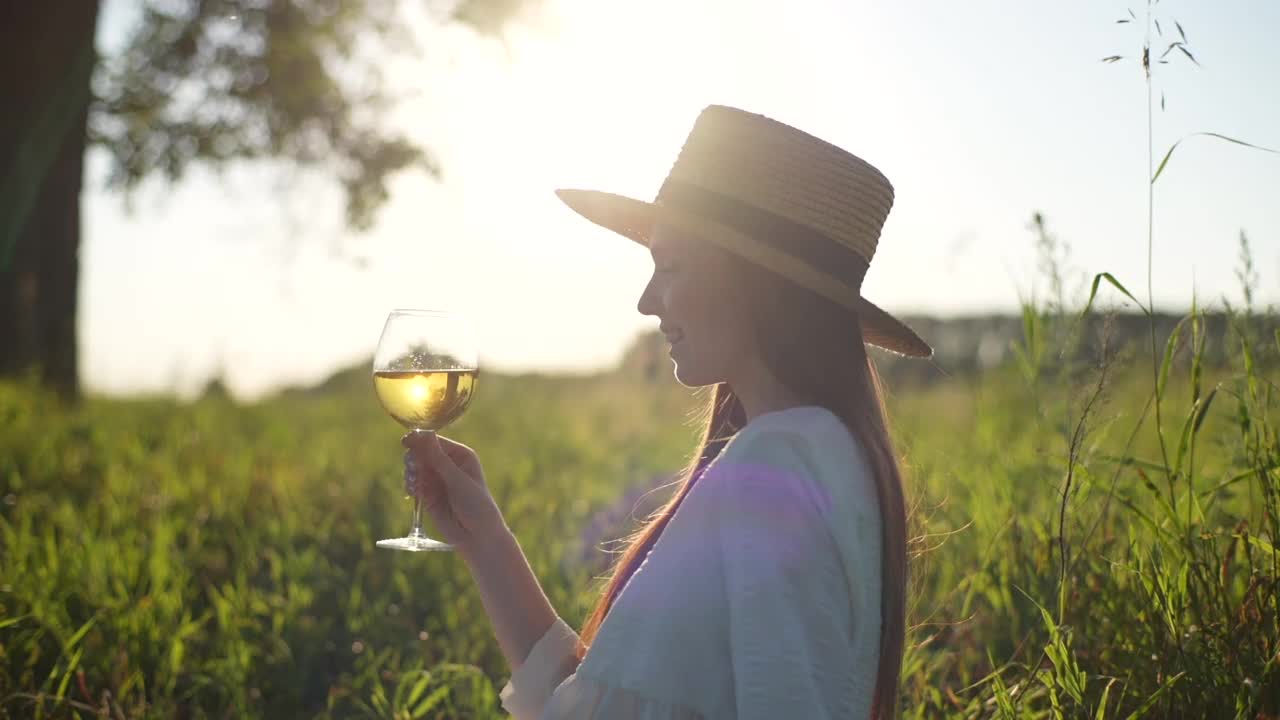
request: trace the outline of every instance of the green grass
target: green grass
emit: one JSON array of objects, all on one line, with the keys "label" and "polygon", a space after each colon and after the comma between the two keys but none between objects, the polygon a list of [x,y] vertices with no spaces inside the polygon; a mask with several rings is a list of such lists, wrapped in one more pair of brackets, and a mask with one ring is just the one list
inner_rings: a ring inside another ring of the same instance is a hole
[{"label": "green grass", "polygon": [[[1277,490],[1280,486],[1280,438],[1277,434],[1277,344],[1251,344],[1249,354],[1265,354],[1267,365],[1252,364],[1241,345],[1233,367],[1209,369],[1199,364],[1189,323],[1186,346],[1170,364],[1162,393],[1164,449],[1155,428],[1150,360],[1139,357],[1112,361],[1099,387],[1100,370],[1077,366],[1042,372],[993,373],[964,388],[948,385],[896,398],[896,425],[922,496],[918,519],[930,550],[917,565],[916,648],[908,657],[904,701],[908,717],[1245,717],[1274,716],[1280,708],[1280,630],[1276,578]],[[1072,482],[1064,500],[1068,467]]]},{"label": "green grass", "polygon": [[[406,529],[411,508],[401,493],[400,430],[377,406],[366,374],[355,370],[319,388],[240,407],[215,392],[196,402],[91,399],[75,408],[20,382],[0,387],[0,717],[498,717],[496,691],[508,673],[467,571],[453,555],[408,555],[376,550],[373,540]],[[1148,359],[1118,360],[1109,367],[1103,391],[1084,413],[1099,373],[1087,367],[1014,366],[925,388],[891,388],[891,423],[905,458],[920,532],[902,702],[906,717],[1252,717],[1280,710],[1275,537],[1280,444],[1277,439],[1276,338],[1250,343],[1253,364],[1207,370],[1186,350],[1171,365],[1162,402],[1167,464],[1147,404],[1153,386]],[[618,535],[638,491],[683,465],[699,432],[686,419],[698,401],[669,379],[653,384],[619,375],[569,378],[483,376],[472,411],[445,433],[477,448],[495,495],[556,607],[573,624],[580,623],[594,594],[602,555],[583,548],[602,532]],[[1070,457],[1073,491],[1060,503]],[[1173,473],[1184,425],[1192,429]]]},{"label": "green grass", "polygon": [[[323,391],[301,392],[244,408],[216,396],[187,405],[161,400],[89,400],[81,408],[61,408],[53,396],[19,385],[0,383],[0,604],[0,711],[15,718],[109,707],[113,716],[389,716],[397,686],[431,676],[419,694],[405,693],[396,709],[420,706],[437,686],[453,688],[436,706],[455,716],[491,716],[504,665],[465,567],[454,555],[406,555],[374,549],[372,540],[407,530],[411,506],[402,496],[400,430],[376,405],[367,376],[359,374]],[[591,575],[560,560],[582,554],[571,531],[624,488],[680,463],[695,433],[679,423],[688,394],[604,380],[486,377],[473,410],[447,433],[478,448],[493,488],[554,602],[566,615],[582,615]]]}]

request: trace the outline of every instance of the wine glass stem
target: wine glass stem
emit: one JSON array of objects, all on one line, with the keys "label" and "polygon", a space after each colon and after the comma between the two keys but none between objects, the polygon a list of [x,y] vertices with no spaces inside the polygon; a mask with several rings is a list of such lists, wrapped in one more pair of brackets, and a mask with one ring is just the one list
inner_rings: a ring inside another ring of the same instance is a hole
[{"label": "wine glass stem", "polygon": [[410,532],[410,537],[419,538],[424,536],[421,525],[421,520],[422,500],[419,498],[415,498],[413,515],[412,528]]}]

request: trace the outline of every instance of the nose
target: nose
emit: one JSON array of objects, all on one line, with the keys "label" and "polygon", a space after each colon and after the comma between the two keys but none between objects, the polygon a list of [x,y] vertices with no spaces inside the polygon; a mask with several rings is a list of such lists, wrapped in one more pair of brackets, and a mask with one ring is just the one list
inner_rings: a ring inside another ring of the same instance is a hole
[{"label": "nose", "polygon": [[643,315],[647,315],[658,316],[661,310],[661,306],[656,293],[652,279],[651,279],[640,296],[637,306],[638,312]]}]

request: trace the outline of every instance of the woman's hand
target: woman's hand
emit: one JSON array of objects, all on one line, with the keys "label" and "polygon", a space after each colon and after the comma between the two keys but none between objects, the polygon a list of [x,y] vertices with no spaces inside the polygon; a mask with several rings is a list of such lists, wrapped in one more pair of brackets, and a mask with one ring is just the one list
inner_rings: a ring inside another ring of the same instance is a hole
[{"label": "woman's hand", "polygon": [[488,489],[479,458],[471,448],[430,431],[413,431],[402,437],[402,445],[407,448],[405,455],[405,488],[408,493],[422,500],[424,510],[430,515],[443,540],[463,552],[495,539],[501,533],[508,531],[503,517]]}]

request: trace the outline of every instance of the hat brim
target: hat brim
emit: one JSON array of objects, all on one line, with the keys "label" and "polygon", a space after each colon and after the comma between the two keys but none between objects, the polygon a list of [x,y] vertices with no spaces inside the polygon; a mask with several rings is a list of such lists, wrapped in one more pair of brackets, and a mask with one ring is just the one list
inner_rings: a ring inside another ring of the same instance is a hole
[{"label": "hat brim", "polygon": [[[735,243],[720,241],[731,237],[740,242],[750,240],[735,230],[716,222],[626,196],[596,190],[560,189],[555,193],[570,208],[593,223],[617,233],[647,247],[650,234],[657,219],[674,224],[733,250],[738,249]],[[904,356],[926,358],[932,355],[932,348],[909,327],[856,292],[840,293],[832,288],[826,292],[818,291],[857,313],[864,342]],[[769,264],[776,268],[777,262]],[[785,258],[774,258],[780,262]]]}]

